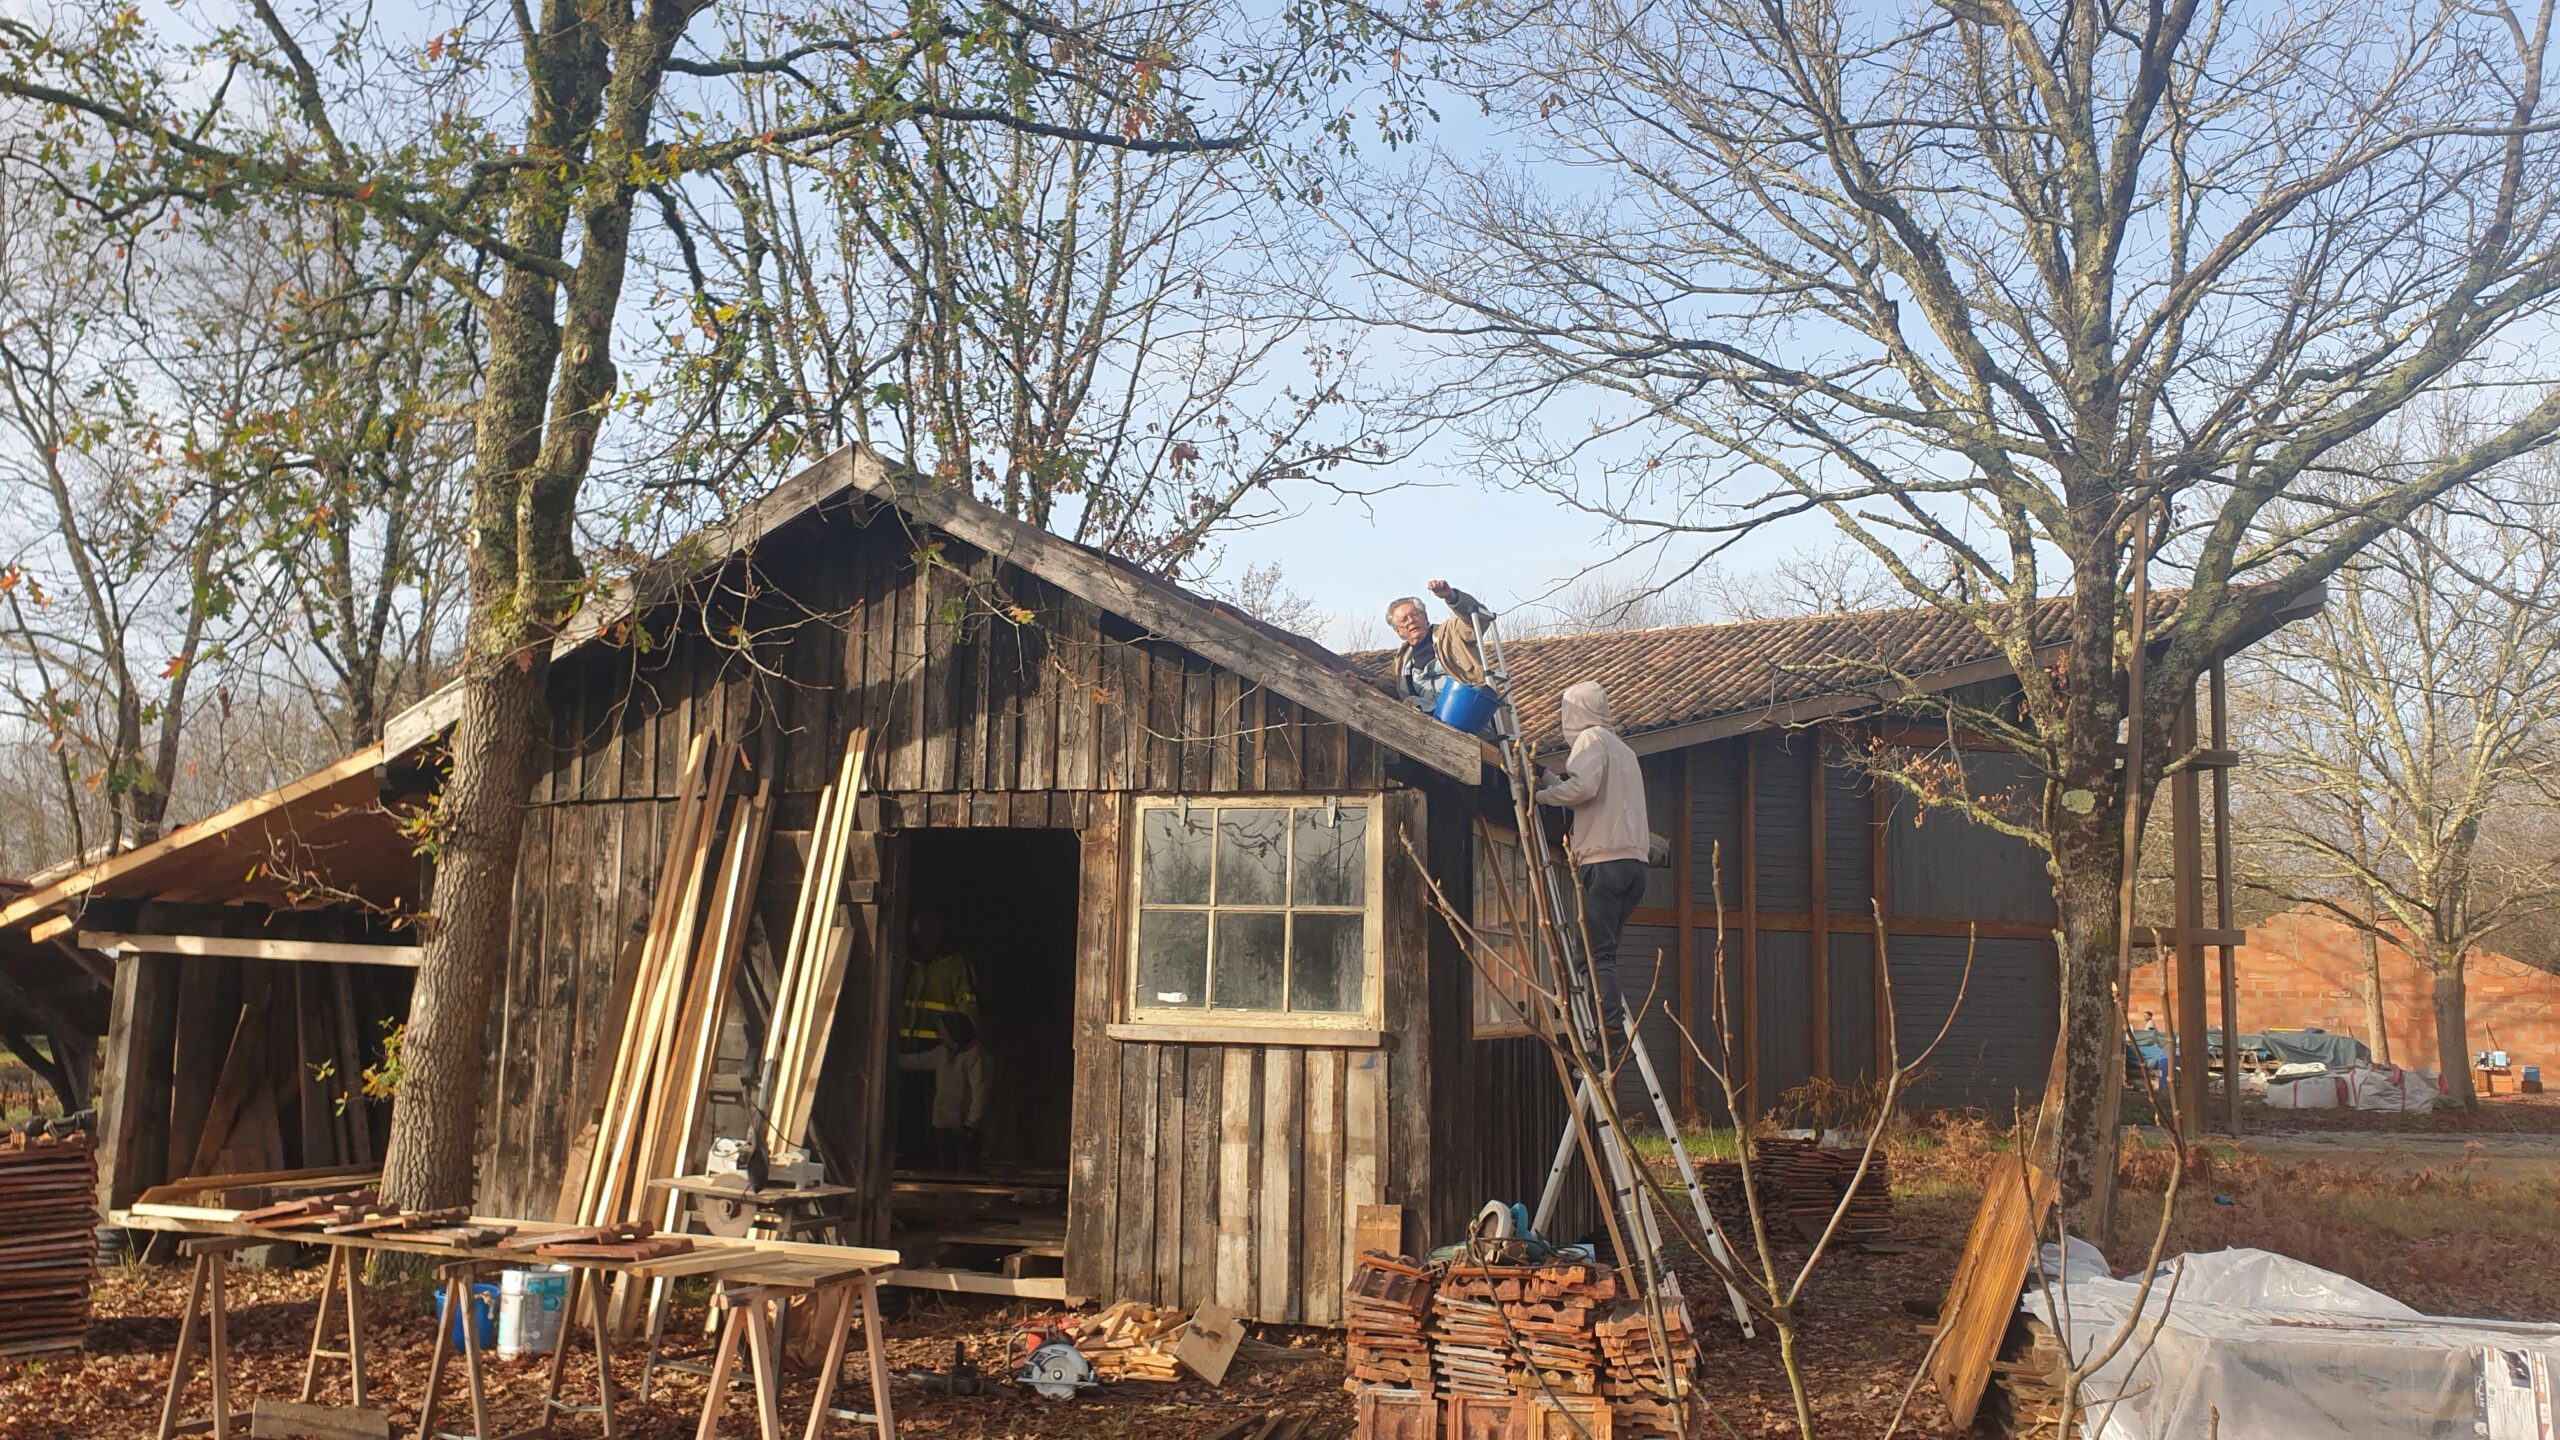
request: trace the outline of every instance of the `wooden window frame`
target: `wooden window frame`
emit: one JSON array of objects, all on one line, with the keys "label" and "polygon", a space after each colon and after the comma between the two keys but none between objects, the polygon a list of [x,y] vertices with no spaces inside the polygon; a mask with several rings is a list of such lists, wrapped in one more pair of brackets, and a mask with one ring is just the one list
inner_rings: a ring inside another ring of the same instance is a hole
[{"label": "wooden window frame", "polygon": [[[1514,908],[1528,904],[1525,884],[1526,860],[1522,841],[1515,831],[1497,828],[1478,817],[1470,844],[1471,924],[1481,933],[1527,922],[1525,915],[1497,916],[1491,912],[1500,904],[1495,888],[1485,884],[1486,852],[1506,845],[1521,856],[1522,885],[1512,894]],[[1469,1021],[1471,1038],[1481,1040],[1522,1038],[1536,1035],[1519,1004],[1496,989],[1484,963],[1473,957],[1467,961],[1469,972]],[[1510,1012],[1510,1020],[1496,1017],[1494,1004]]]},{"label": "wooden window frame", "polygon": [[[1131,810],[1127,887],[1129,923],[1122,947],[1117,1020],[1106,1028],[1115,1038],[1178,1043],[1193,1039],[1223,1043],[1373,1047],[1382,1043],[1384,986],[1385,809],[1379,794],[1299,793],[1140,796]],[[1223,1009],[1140,1005],[1138,1000],[1139,950],[1144,913],[1150,909],[1216,914],[1221,911],[1296,914],[1361,915],[1363,943],[1359,1009],[1339,1012]],[[1149,905],[1144,899],[1145,814],[1154,810],[1305,809],[1329,806],[1360,810],[1367,816],[1363,903],[1359,906],[1219,905],[1214,900],[1214,867],[1210,902],[1198,905]]]}]

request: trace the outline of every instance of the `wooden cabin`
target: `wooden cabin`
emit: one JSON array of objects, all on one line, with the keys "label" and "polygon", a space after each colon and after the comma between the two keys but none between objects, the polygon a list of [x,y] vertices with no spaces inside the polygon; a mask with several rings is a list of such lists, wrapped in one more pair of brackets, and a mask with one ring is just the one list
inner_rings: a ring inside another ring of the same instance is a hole
[{"label": "wooden cabin", "polygon": [[[843,871],[856,941],[825,1059],[812,1136],[832,1178],[859,1192],[850,1242],[900,1245],[919,1284],[1098,1300],[1218,1301],[1262,1321],[1331,1324],[1355,1246],[1445,1242],[1486,1199],[1533,1200],[1565,1121],[1554,1071],[1429,908],[1426,886],[1475,908],[1480,867],[1500,863],[1511,812],[1489,749],[1389,697],[1351,660],[928,483],[857,447],[827,458],[591,609],[554,651],[548,755],[527,804],[514,930],[489,1041],[478,1178],[483,1212],[551,1217],[612,1061],[617,970],[648,917],[686,744],[711,720],[741,747],[737,786],[773,785],[773,832],[741,984],[765,995],[801,883],[817,793],[860,726],[872,757]],[[1533,723],[1552,728],[1555,690],[1574,678],[1607,682],[1678,840],[1633,939],[1659,955],[1651,1047],[1692,1114],[1719,1108],[1667,1015],[1737,1056],[1755,1097],[1872,1065],[1879,1037],[1865,909],[1884,904],[1901,1033],[1936,1024],[1971,921],[1987,936],[1933,1095],[1988,1103],[2034,1087],[2056,1023],[2038,863],[2020,844],[1901,810],[1824,756],[1853,737],[1875,690],[1804,669],[1831,648],[1911,643],[1916,620],[1859,629],[1742,626],[1521,642],[1512,659]],[[256,1029],[239,995],[318,962],[385,976],[416,960],[398,923],[425,885],[392,811],[422,791],[450,693],[395,718],[372,751],[0,906],[0,926],[112,943],[120,955],[103,1148],[111,1206],[228,1143],[190,1110],[217,1034]],[[982,1038],[997,1066],[983,1176],[933,1173],[901,1130],[900,984],[919,915],[970,963]],[[734,1010],[707,1134],[740,1133],[737,1071],[763,1044],[753,996]],[[1926,673],[1949,684],[1996,680],[1975,642],[1940,627]],[[996,1223],[1017,1244],[1002,1277],[971,1266]],[[329,1138],[288,1128],[278,1159],[310,1164]],[[1721,876],[1727,1012],[1710,1004]],[[265,1048],[291,1058],[297,1043],[278,1022]]]}]

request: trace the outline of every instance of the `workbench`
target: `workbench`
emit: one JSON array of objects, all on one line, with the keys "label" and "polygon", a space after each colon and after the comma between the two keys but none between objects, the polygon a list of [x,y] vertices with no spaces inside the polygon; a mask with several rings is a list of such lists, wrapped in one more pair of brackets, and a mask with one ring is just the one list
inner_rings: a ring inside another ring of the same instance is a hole
[{"label": "workbench", "polygon": [[[519,1436],[549,1436],[563,1414],[596,1414],[604,1437],[615,1435],[612,1328],[606,1315],[604,1275],[626,1274],[641,1278],[707,1275],[720,1283],[715,1303],[729,1310],[713,1387],[706,1397],[705,1427],[714,1425],[739,1338],[746,1338],[757,1361],[753,1376],[760,1419],[778,1410],[780,1363],[771,1343],[770,1321],[745,1318],[772,1301],[803,1293],[834,1307],[829,1362],[806,1434],[814,1440],[829,1414],[875,1425],[883,1439],[894,1434],[874,1285],[898,1267],[895,1251],[702,1236],[687,1254],[639,1260],[538,1256],[525,1249],[459,1245],[383,1231],[336,1236],[317,1230],[244,1225],[236,1212],[204,1207],[140,1205],[109,1217],[119,1227],[193,1234],[180,1248],[194,1265],[156,1440],[207,1431],[220,1440],[244,1432],[249,1416],[234,1412],[227,1330],[228,1260],[237,1250],[265,1242],[319,1245],[331,1251],[322,1304],[314,1324],[301,1399],[310,1401],[323,1359],[346,1360],[355,1404],[361,1408],[365,1380],[362,1291],[356,1251],[387,1251],[437,1260],[446,1309],[439,1315],[418,1433],[441,1440],[489,1440],[484,1375],[475,1325],[463,1323],[465,1371],[473,1408],[471,1432],[435,1430],[443,1371],[450,1357],[456,1307],[467,1313],[472,1276],[502,1266],[566,1265],[570,1275],[561,1334],[551,1357],[541,1424]],[[855,1303],[862,1307],[878,1410],[876,1416],[829,1410]],[[581,1300],[599,1365],[599,1397],[593,1406],[572,1404],[560,1394]],[[202,1323],[212,1410],[200,1419],[179,1419]],[[547,1222],[475,1217],[470,1224],[510,1227],[518,1237],[578,1228]],[[327,1349],[333,1299],[342,1286],[347,1349]]]}]

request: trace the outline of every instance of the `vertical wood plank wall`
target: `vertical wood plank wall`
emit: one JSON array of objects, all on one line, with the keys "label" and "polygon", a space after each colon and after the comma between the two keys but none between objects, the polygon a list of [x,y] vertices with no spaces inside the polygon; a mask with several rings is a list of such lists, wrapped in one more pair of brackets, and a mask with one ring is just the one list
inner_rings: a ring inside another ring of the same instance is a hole
[{"label": "vertical wood plank wall", "polygon": [[[845,508],[770,539],[714,592],[649,620],[649,643],[594,646],[558,667],[551,686],[552,752],[528,805],[514,939],[502,979],[482,1125],[482,1201],[494,1214],[552,1215],[577,1129],[601,1101],[618,957],[646,922],[686,739],[715,718],[741,750],[740,786],[773,779],[777,836],[758,906],[765,933],[749,949],[780,946],[820,785],[832,778],[849,729],[874,717],[877,788],[856,811],[861,830],[977,825],[1077,829],[1082,836],[1068,1259],[1071,1293],[1187,1303],[1214,1297],[1262,1320],[1335,1321],[1356,1205],[1402,1203],[1419,1220],[1431,1201],[1429,939],[1418,871],[1393,840],[1402,826],[1423,850],[1446,849],[1421,797],[1389,774],[1395,759],[1365,737],[962,545],[934,540]],[[1171,791],[1379,794],[1389,839],[1385,917],[1387,1044],[1377,1049],[1129,1043],[1109,1038],[1124,941],[1129,795]],[[893,978],[883,879],[863,901],[864,922],[822,1085],[817,1125],[854,1156],[880,1228],[886,1176],[872,1134]]]}]

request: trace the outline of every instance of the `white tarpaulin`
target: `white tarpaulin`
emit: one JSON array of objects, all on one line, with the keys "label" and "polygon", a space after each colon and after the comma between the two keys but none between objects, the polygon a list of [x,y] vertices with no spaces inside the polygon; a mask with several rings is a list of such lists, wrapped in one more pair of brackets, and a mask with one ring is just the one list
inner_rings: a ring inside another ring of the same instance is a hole
[{"label": "white tarpaulin", "polygon": [[[2304,1440],[2308,1437],[2370,1437],[2381,1440],[2554,1440],[2549,1374],[2560,1357],[2560,1327],[2426,1316],[2356,1281],[2259,1249],[2180,1256],[2162,1267],[2130,1337],[2083,1390],[2084,1433],[2106,1440]],[[2022,1307],[2051,1327],[2074,1358],[2084,1360],[2111,1344],[2133,1311],[2139,1284],[2108,1277],[2095,1250],[2074,1239],[2062,1255],[2047,1246],[2042,1281],[2032,1280]]]},{"label": "white tarpaulin", "polygon": [[2243,1078],[2244,1092],[2277,1109],[2316,1109],[2349,1108],[2372,1111],[2425,1111],[2433,1108],[2442,1090],[2432,1073],[2382,1065],[2339,1070],[2306,1069],[2298,1074]]}]

